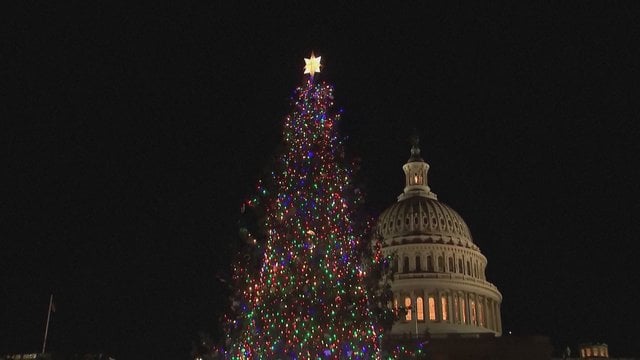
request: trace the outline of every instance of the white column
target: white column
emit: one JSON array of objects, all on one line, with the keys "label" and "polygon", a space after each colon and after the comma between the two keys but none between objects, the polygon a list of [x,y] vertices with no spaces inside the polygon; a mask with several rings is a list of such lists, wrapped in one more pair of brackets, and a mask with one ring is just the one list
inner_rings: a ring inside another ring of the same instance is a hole
[{"label": "white column", "polygon": [[488,311],[487,318],[487,325],[489,329],[494,330],[495,330],[494,327],[493,308],[493,299],[491,298],[487,298],[487,307]]},{"label": "white column", "polygon": [[435,291],[435,297],[436,297],[435,301],[436,317],[436,321],[442,321],[442,316],[441,299],[440,301],[441,293],[439,289]]},{"label": "white column", "polygon": [[451,291],[450,290],[447,294],[447,298],[448,316],[448,323],[454,323],[453,310],[452,312],[453,306],[453,295]]},{"label": "white column", "polygon": [[497,319],[497,327],[498,332],[502,333],[501,312],[500,314],[500,305],[496,303],[497,313],[496,311]]},{"label": "white column", "polygon": [[487,311],[486,316],[486,324],[487,328],[493,330],[492,326],[492,318],[491,303],[492,299],[487,297],[485,300],[486,304]]},{"label": "white column", "polygon": [[483,300],[483,317],[484,325],[482,325],[486,328],[489,328],[489,320],[488,313],[489,313],[487,301],[488,301],[488,298],[484,297]]},{"label": "white column", "polygon": [[415,290],[411,290],[410,294],[412,294],[410,296],[412,300],[411,307],[413,308],[411,309],[412,315],[411,322],[415,323],[413,328],[415,332],[414,336],[417,337],[418,332],[417,317],[417,303],[416,298],[417,298]]},{"label": "white column", "polygon": [[466,324],[470,324],[471,322],[469,308],[470,310],[469,294],[466,292],[464,292],[465,304],[464,310],[465,314]]},{"label": "white column", "polygon": [[496,301],[494,304],[494,308],[495,314],[494,313],[495,323],[495,327],[497,332],[501,332],[501,328],[500,311],[500,306],[499,302]]}]

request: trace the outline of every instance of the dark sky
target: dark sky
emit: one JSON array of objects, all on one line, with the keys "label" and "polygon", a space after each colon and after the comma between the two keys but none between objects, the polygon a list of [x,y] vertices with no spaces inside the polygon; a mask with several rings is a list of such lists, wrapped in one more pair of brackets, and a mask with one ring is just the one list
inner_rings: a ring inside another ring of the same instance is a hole
[{"label": "dark sky", "polygon": [[422,138],[422,153],[431,166],[430,185],[439,198],[462,214],[489,263],[487,277],[503,292],[503,328],[515,335],[547,334],[558,347],[586,342],[607,342],[612,355],[639,355],[638,252],[634,247],[640,237],[638,175],[638,67],[640,35],[637,10],[630,2],[568,3],[524,6],[510,4],[455,4],[425,7],[334,6],[319,2],[290,2],[289,6],[233,6],[230,1],[196,5],[137,5],[75,4],[59,8],[44,4],[4,10],[0,56],[2,147],[0,243],[0,353],[37,352],[42,345],[49,293],[54,292],[57,310],[51,321],[48,349],[61,352],[107,352],[121,358],[186,359],[199,330],[217,335],[217,320],[224,308],[224,289],[215,276],[225,273],[237,238],[238,209],[277,149],[282,119],[289,111],[289,97],[302,80],[303,59],[313,50],[323,58],[325,67],[318,78],[334,84],[337,107],[343,108],[342,129],[349,154],[363,161],[359,177],[373,215],[392,204],[403,188],[402,166],[409,156],[408,138],[415,127]]}]

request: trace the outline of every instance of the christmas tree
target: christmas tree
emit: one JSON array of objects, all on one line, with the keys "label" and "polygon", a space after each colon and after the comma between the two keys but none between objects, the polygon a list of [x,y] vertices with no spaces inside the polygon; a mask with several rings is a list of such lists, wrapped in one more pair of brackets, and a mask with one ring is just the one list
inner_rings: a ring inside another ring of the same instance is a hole
[{"label": "christmas tree", "polygon": [[274,170],[258,184],[257,194],[243,205],[244,212],[249,207],[260,215],[252,217],[262,224],[255,229],[242,228],[245,245],[242,256],[233,268],[236,293],[233,299],[234,312],[227,320],[227,356],[232,359],[379,359],[380,328],[376,325],[367,288],[367,271],[374,260],[363,255],[367,246],[365,225],[356,223],[358,192],[352,184],[352,170],[346,163],[342,142],[337,129],[341,115],[333,109],[333,87],[323,82],[315,82],[314,75],[320,72],[320,58],[313,55],[305,61],[305,74],[309,74],[303,85],[297,88],[292,99],[293,107],[283,124],[283,149],[277,158]]}]

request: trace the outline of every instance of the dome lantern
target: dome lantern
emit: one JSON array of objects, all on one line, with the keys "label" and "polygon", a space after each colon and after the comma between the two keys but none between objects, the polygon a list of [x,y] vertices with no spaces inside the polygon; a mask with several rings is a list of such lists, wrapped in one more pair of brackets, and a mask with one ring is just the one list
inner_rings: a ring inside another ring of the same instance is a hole
[{"label": "dome lantern", "polygon": [[398,201],[400,201],[413,196],[422,196],[437,200],[437,195],[431,191],[428,185],[428,176],[429,165],[424,161],[420,155],[421,151],[419,145],[419,136],[412,136],[412,142],[411,155],[407,163],[402,167],[405,174],[405,183],[404,192],[398,196]]}]

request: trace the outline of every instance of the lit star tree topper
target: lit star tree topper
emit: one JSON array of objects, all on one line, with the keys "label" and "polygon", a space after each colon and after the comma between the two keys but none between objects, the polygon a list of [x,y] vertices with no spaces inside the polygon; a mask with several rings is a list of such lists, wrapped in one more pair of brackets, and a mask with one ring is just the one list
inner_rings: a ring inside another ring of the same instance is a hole
[{"label": "lit star tree topper", "polygon": [[313,77],[315,73],[319,73],[321,70],[321,63],[320,65],[321,60],[321,56],[315,57],[314,53],[312,51],[310,58],[304,58],[305,64],[304,70],[304,74],[310,74],[312,78]]}]

